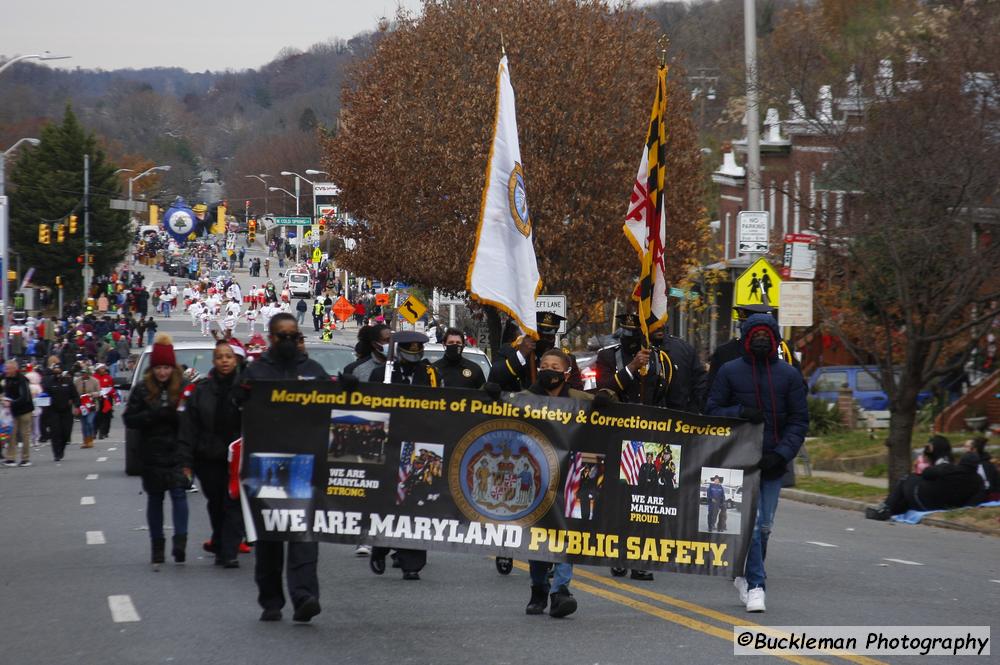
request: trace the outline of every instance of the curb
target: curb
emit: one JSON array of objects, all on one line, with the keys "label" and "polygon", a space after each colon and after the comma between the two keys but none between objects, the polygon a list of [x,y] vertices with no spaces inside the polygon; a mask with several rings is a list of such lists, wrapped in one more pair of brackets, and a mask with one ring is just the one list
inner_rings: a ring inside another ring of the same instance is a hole
[{"label": "curb", "polygon": [[[800,502],[814,505],[864,513],[864,509],[870,504],[865,502],[789,488],[782,488],[780,497]],[[920,525],[924,525],[941,528],[996,537],[1000,537],[1000,530],[996,529],[980,528],[929,516],[920,521]]]},{"label": "curb", "polygon": [[780,494],[782,498],[787,498],[796,501],[827,507],[832,507],[844,510],[863,512],[869,504],[865,502],[799,490],[792,488],[782,488]]}]

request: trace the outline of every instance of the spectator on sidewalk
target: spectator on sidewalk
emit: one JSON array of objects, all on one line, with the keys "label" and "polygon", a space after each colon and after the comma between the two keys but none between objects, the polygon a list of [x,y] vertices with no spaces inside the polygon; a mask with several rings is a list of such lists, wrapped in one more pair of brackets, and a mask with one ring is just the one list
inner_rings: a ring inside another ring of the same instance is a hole
[{"label": "spectator on sidewalk", "polygon": [[933,435],[925,447],[924,455],[932,464],[919,475],[910,474],[898,482],[884,502],[872,507],[866,508],[865,515],[868,519],[883,521],[911,510],[924,511],[939,510],[974,505],[984,500],[987,494],[982,479],[977,472],[980,462],[980,456],[974,452],[966,453],[957,464],[953,463],[952,450],[949,439],[940,435]]},{"label": "spectator on sidewalk", "polygon": [[[12,429],[7,443],[4,464],[8,466],[16,466],[26,467],[31,466],[30,458],[31,446],[31,435],[33,427],[32,416],[34,407],[28,380],[20,373],[18,363],[13,360],[8,360],[4,366],[3,391],[3,404],[10,412],[12,419]],[[20,463],[17,462],[17,450],[19,441],[21,445]]]}]

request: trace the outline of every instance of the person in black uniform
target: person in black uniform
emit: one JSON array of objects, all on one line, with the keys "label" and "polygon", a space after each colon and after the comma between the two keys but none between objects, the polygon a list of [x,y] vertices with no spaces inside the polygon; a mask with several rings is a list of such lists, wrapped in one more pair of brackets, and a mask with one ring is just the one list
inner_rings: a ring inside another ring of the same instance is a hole
[{"label": "person in black uniform", "polygon": [[432,365],[439,373],[442,386],[477,389],[481,389],[485,382],[485,376],[479,364],[462,356],[465,344],[464,334],[460,330],[453,328],[448,328],[444,334],[444,356]]},{"label": "person in black uniform", "polygon": [[626,314],[617,315],[619,327],[617,334],[622,343],[598,351],[596,366],[598,389],[613,392],[621,402],[662,406],[667,392],[669,377],[672,366],[664,353],[658,350],[654,354],[649,348],[645,349],[638,314]]},{"label": "person in black uniform", "polygon": [[539,336],[537,341],[527,335],[520,336],[511,345],[502,347],[498,352],[489,377],[489,382],[499,385],[503,391],[518,391],[525,390],[533,384],[537,376],[537,367],[541,357],[545,352],[555,346],[555,339],[561,323],[566,318],[552,312],[536,312],[536,326]]},{"label": "person in black uniform", "polygon": [[[255,547],[255,580],[258,587],[258,602],[263,609],[260,621],[277,621],[281,619],[285,599],[282,586],[282,575],[287,547],[287,585],[294,608],[293,620],[306,623],[321,612],[317,571],[318,542],[298,542],[258,541]],[[299,342],[302,337],[294,315],[282,312],[272,316],[268,325],[270,347],[258,359],[248,365],[243,375],[235,399],[240,404],[249,394],[250,385],[255,382],[288,379],[306,380],[330,378],[323,367],[299,350]]]},{"label": "person in black uniform", "polygon": [[669,335],[661,328],[650,333],[651,346],[666,354],[663,360],[668,379],[665,393],[659,406],[694,413],[700,413],[707,394],[708,385],[706,371],[693,346],[681,338]]},{"label": "person in black uniform", "polygon": [[[396,361],[392,366],[391,383],[436,387],[441,385],[440,377],[437,369],[423,356],[424,346],[428,341],[428,337],[422,333],[414,331],[400,331],[392,334],[392,342],[396,349]],[[426,564],[426,551],[420,550],[396,548],[396,560],[403,572],[403,580],[420,580],[419,572]],[[386,547],[373,547],[369,561],[370,569],[379,576],[385,572],[385,559],[391,549]],[[372,372],[369,381],[377,383],[384,382],[386,365],[381,365]]]},{"label": "person in black uniform", "polygon": [[640,465],[638,476],[638,486],[643,491],[652,494],[656,486],[658,478],[658,472],[654,463],[652,453],[646,453],[646,461]]}]

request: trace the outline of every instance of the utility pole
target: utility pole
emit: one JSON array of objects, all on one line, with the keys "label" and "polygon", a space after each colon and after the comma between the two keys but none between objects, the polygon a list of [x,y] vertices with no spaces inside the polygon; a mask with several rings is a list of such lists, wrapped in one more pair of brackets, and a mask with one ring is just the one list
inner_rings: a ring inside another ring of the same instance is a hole
[{"label": "utility pole", "polygon": [[[298,226],[297,230],[295,262],[298,264],[300,260],[300,252],[305,230],[304,226]],[[300,178],[296,174],[295,182],[296,217],[300,216]]]},{"label": "utility pole", "polygon": [[81,309],[85,310],[90,286],[90,255],[89,232],[89,174],[90,170],[89,159],[89,154],[84,154],[84,193],[83,198],[84,232],[83,279],[83,293],[81,303]]},{"label": "utility pole", "polygon": [[755,211],[763,209],[760,193],[760,148],[758,88],[756,46],[756,13],[755,0],[744,0],[744,32],[745,44],[747,147],[747,209]]}]

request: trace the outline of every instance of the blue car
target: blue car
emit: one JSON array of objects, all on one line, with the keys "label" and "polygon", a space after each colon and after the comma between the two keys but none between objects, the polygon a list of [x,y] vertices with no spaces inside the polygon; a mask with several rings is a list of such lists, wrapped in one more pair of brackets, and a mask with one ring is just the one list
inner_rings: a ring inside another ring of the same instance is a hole
[{"label": "blue car", "polygon": [[[810,377],[808,381],[810,396],[830,402],[836,402],[841,387],[845,385],[852,393],[857,404],[866,411],[880,411],[889,409],[889,398],[882,388],[879,377],[880,371],[877,366],[849,365],[851,366],[830,366],[818,368]],[[918,406],[932,398],[930,391],[921,391],[918,396]]]}]

